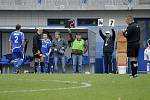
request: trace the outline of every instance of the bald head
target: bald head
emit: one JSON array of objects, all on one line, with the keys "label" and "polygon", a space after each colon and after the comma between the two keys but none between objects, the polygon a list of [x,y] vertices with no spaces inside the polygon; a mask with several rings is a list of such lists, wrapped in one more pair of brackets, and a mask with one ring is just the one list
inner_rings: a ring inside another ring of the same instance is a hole
[{"label": "bald head", "polygon": [[130,15],[126,17],[126,22],[128,25],[134,22],[134,20],[133,16]]},{"label": "bald head", "polygon": [[38,28],[37,31],[38,34],[42,34],[43,32],[43,28]]}]

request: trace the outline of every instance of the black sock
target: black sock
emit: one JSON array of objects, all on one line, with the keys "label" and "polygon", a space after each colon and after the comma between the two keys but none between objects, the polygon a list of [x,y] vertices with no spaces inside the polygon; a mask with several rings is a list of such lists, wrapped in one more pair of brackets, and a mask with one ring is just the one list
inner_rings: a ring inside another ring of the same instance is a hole
[{"label": "black sock", "polygon": [[36,74],[37,70],[38,62],[36,62],[34,64],[35,72]]},{"label": "black sock", "polygon": [[133,73],[134,69],[132,62],[131,63],[131,73],[133,77],[133,75],[134,71]]},{"label": "black sock", "polygon": [[131,61],[131,65],[132,75],[133,76],[137,74],[137,61]]},{"label": "black sock", "polygon": [[136,76],[137,73],[137,67],[138,69],[137,65],[135,68],[134,66],[135,74]]},{"label": "black sock", "polygon": [[44,62],[40,62],[41,70],[42,74],[44,71],[44,65],[45,67]]}]

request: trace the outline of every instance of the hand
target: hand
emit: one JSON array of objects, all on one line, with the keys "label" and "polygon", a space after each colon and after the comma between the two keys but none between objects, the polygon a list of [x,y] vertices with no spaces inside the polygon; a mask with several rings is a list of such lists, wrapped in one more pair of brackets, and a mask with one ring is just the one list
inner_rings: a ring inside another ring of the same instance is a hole
[{"label": "hand", "polygon": [[9,52],[12,53],[12,49],[10,49]]},{"label": "hand", "polygon": [[69,28],[68,27],[68,32],[71,33],[71,29]]},{"label": "hand", "polygon": [[51,53],[46,53],[46,56],[49,56],[50,54]]},{"label": "hand", "polygon": [[60,49],[59,52],[60,54],[64,54],[64,50]]},{"label": "hand", "polygon": [[44,57],[44,55],[43,54],[39,54],[40,57]]},{"label": "hand", "polygon": [[127,32],[125,30],[123,33],[124,36],[127,36]]},{"label": "hand", "polygon": [[48,55],[43,55],[43,54],[40,56],[45,57]]},{"label": "hand", "polygon": [[55,49],[54,47],[54,51],[57,51],[56,47]]},{"label": "hand", "polygon": [[38,49],[37,53],[40,54],[40,51]]},{"label": "hand", "polygon": [[83,52],[84,55],[87,51],[87,50],[86,48]]},{"label": "hand", "polygon": [[66,49],[64,48],[66,47],[61,47],[62,50]]}]

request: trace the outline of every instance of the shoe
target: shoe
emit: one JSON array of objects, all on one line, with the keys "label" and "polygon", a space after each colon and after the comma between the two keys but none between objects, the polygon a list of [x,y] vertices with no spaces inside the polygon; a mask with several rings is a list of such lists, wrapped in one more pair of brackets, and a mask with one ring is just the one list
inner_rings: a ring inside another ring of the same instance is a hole
[{"label": "shoe", "polygon": [[129,76],[132,76],[132,74],[129,74]]},{"label": "shoe", "polygon": [[130,78],[137,78],[139,76],[135,75],[133,77],[131,74]]}]

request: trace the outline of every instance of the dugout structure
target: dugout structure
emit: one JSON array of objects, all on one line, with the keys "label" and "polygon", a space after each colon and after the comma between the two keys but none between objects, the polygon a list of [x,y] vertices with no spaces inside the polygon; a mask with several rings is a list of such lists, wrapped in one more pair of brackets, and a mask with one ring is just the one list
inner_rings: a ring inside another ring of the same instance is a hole
[{"label": "dugout structure", "polygon": [[[87,53],[82,56],[84,56],[83,58],[84,72],[88,72],[86,71],[93,73],[95,72],[95,65],[96,47],[96,33],[86,28],[71,28],[71,31],[74,37],[77,32],[83,33],[82,34],[83,38],[85,39],[87,44],[88,44],[88,51]],[[8,43],[9,37],[11,32],[15,30],[15,27],[0,27],[0,31],[1,35],[0,40],[1,41],[0,46],[1,46],[0,51],[1,57],[2,59],[2,56],[10,53],[8,49]],[[29,41],[27,49],[26,55],[31,55],[32,57],[32,40],[33,36],[36,31],[36,27],[22,27],[22,32],[24,32],[25,36],[25,38],[29,40]],[[62,36],[65,40],[68,40],[68,28],[60,28],[40,27],[43,28],[45,32],[49,32],[51,35],[53,39],[54,37],[54,33],[57,31],[61,32]],[[3,73],[11,73],[12,71],[12,64],[9,62],[5,62],[0,61],[1,64],[3,64],[2,67],[3,69]],[[30,66],[30,63],[25,63],[22,67],[22,71],[26,70],[33,71],[33,68],[28,66]],[[68,45],[67,51],[66,49],[65,55],[67,60],[71,58],[71,49]],[[69,64],[71,66],[72,63],[70,62],[66,62],[67,66],[67,72],[71,72],[72,67],[68,67]]]}]

